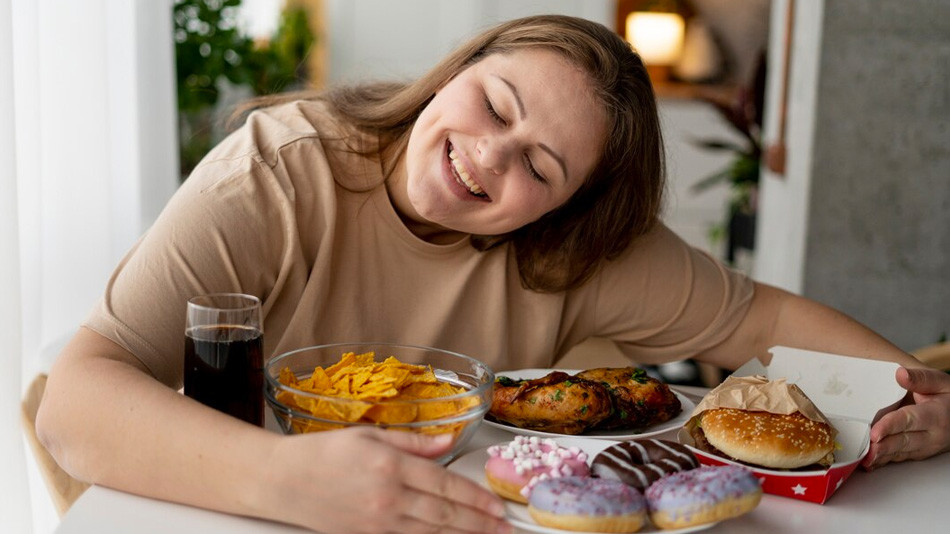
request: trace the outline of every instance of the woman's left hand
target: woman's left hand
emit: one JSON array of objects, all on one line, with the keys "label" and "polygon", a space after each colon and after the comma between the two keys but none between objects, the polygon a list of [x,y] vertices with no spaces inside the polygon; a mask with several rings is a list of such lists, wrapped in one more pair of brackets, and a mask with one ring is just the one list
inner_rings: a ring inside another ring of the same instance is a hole
[{"label": "woman's left hand", "polygon": [[935,369],[911,368],[900,367],[896,372],[896,381],[909,392],[911,402],[885,415],[872,427],[870,437],[870,451],[861,464],[868,470],[893,462],[923,459],[950,450],[950,374]]}]

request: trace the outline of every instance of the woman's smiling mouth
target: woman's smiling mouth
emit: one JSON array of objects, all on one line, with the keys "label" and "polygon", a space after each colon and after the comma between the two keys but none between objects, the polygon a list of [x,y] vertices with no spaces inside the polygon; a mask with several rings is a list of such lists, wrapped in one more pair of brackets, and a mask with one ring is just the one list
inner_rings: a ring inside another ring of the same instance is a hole
[{"label": "woman's smiling mouth", "polygon": [[452,173],[458,183],[464,187],[474,196],[484,199],[488,199],[488,195],[483,190],[480,185],[476,183],[465,168],[462,161],[456,153],[452,144],[448,141],[447,146],[447,153]]}]

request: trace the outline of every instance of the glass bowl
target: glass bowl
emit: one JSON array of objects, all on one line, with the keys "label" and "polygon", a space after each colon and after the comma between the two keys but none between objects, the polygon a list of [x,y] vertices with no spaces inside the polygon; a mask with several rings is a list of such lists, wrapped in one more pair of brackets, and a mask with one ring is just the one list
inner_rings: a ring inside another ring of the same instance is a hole
[{"label": "glass bowl", "polygon": [[[382,343],[347,343],[309,347],[281,354],[270,360],[265,367],[265,401],[271,408],[283,432],[290,434],[330,430],[356,426],[376,426],[381,428],[431,434],[451,433],[454,437],[451,450],[436,460],[444,464],[454,458],[471,438],[490,406],[494,374],[486,365],[473,358],[454,352],[428,347]],[[345,353],[363,354],[374,351],[377,364],[392,355],[402,363],[430,367],[438,381],[462,388],[463,392],[435,398],[390,399],[371,401],[313,393],[290,386],[280,380],[282,370],[287,370],[299,381],[311,378],[316,367],[327,368],[339,363]]]}]

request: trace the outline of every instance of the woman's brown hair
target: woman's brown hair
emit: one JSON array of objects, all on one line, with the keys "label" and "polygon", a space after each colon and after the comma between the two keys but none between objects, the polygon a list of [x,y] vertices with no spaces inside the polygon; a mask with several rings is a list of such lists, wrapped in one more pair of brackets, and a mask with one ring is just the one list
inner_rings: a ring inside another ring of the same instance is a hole
[{"label": "woman's brown hair", "polygon": [[[663,146],[654,93],[643,63],[624,40],[602,25],[583,19],[557,15],[543,15],[512,20],[490,28],[456,49],[422,77],[410,83],[374,83],[340,87],[308,96],[325,101],[336,114],[360,130],[381,136],[380,154],[384,162],[395,162],[406,146],[414,122],[438,89],[466,68],[488,55],[538,47],[558,52],[588,75],[595,97],[603,104],[607,115],[607,134],[597,166],[578,191],[563,205],[521,228],[501,236],[472,236],[472,245],[482,251],[510,241],[514,248],[523,285],[535,291],[554,292],[574,288],[586,281],[604,261],[615,258],[656,223],[661,209],[665,180]],[[256,102],[257,107],[301,97],[284,95]]]}]

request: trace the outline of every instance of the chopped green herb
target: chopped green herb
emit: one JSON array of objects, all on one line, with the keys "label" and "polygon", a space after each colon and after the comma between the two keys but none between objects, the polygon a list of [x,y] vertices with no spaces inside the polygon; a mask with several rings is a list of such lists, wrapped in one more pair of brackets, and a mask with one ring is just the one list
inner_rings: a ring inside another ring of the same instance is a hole
[{"label": "chopped green herb", "polygon": [[636,368],[632,373],[630,377],[635,382],[642,384],[647,382],[648,377],[644,369],[640,368]]},{"label": "chopped green herb", "polygon": [[500,376],[496,378],[496,381],[504,387],[510,387],[515,386],[521,381],[504,376]]},{"label": "chopped green herb", "polygon": [[588,405],[582,405],[581,410],[580,408],[581,414],[586,414],[588,410]]},{"label": "chopped green herb", "polygon": [[558,389],[555,392],[552,397],[554,401],[561,401],[563,398],[563,394],[562,390]]}]

